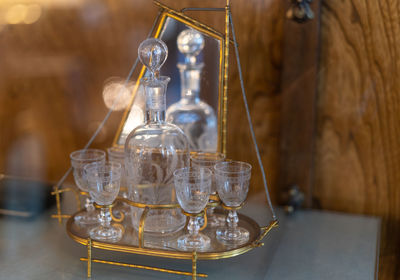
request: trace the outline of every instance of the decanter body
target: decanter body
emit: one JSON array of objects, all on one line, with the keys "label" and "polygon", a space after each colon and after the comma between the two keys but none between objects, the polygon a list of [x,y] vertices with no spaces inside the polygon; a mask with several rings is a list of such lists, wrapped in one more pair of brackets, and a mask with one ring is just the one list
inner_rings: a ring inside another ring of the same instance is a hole
[{"label": "decanter body", "polygon": [[[167,58],[158,61],[159,52],[166,47],[164,43],[156,38],[144,41],[139,48],[139,53],[141,60],[152,72],[151,77],[142,79],[146,95],[146,122],[133,130],[127,138],[125,146],[125,160],[128,178],[129,198],[133,201],[148,204],[173,204],[177,203],[174,190],[173,173],[176,169],[189,166],[189,147],[187,138],[180,128],[165,121],[166,98],[165,94],[169,78],[158,76],[158,70]],[[165,234],[177,232],[184,227],[186,219],[179,209],[166,209],[158,210],[154,209],[148,212],[145,220],[144,233]],[[134,228],[138,230],[143,209],[132,207],[132,220]],[[144,53],[140,53],[147,46],[141,46],[146,43],[150,45],[150,57],[147,61]],[[152,69],[152,63],[162,63],[157,69]]]},{"label": "decanter body", "polygon": [[188,138],[191,151],[215,152],[217,149],[217,120],[213,108],[199,99],[201,74],[204,64],[196,62],[196,57],[204,47],[204,39],[202,35],[193,29],[188,29],[181,32],[178,38],[178,48],[185,56],[185,62],[177,65],[180,72],[181,82],[181,97],[180,101],[170,106],[167,111],[167,121],[175,124],[180,127]]}]

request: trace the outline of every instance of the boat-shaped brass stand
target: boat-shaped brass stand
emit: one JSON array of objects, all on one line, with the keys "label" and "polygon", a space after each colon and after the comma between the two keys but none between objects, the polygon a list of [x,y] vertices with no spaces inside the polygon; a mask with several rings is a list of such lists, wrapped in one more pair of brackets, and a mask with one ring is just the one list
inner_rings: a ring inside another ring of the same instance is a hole
[{"label": "boat-shaped brass stand", "polygon": [[[64,218],[68,219],[66,225],[66,230],[68,234],[74,241],[87,247],[87,257],[80,258],[81,261],[87,262],[87,276],[89,279],[92,275],[92,263],[97,263],[163,272],[168,273],[191,276],[193,280],[199,277],[207,277],[207,274],[197,272],[197,260],[213,260],[234,257],[245,253],[257,247],[263,246],[262,240],[273,227],[277,226],[277,221],[272,221],[268,226],[259,226],[252,218],[239,214],[239,226],[246,228],[249,232],[249,239],[246,243],[239,245],[225,245],[217,241],[215,233],[216,228],[207,226],[206,221],[201,232],[211,238],[211,245],[206,251],[196,252],[182,251],[177,249],[176,239],[182,234],[184,229],[176,234],[163,237],[146,235],[143,230],[146,220],[146,214],[149,209],[168,209],[179,207],[179,205],[149,205],[136,203],[121,197],[118,197],[115,204],[109,207],[113,223],[123,229],[123,238],[119,241],[115,243],[102,242],[90,239],[89,232],[90,227],[83,226],[76,223],[74,218],[76,214],[85,210],[79,210],[71,216],[62,214],[61,209],[61,205],[57,204],[57,213],[52,217],[60,220]],[[93,248],[110,251],[174,259],[191,260],[192,266],[192,271],[182,271],[165,268],[125,263],[95,258],[92,251]],[[122,208],[127,209],[127,205],[143,209],[138,232],[132,226],[131,219],[123,214]],[[73,191],[76,196],[77,205],[79,208],[79,196],[88,194],[71,188],[54,191],[53,194],[60,200],[60,194]],[[220,210],[215,212],[216,215],[226,216],[225,212]],[[216,206],[219,202],[209,203],[209,206]]]},{"label": "boat-shaped brass stand", "polygon": [[[160,37],[167,21],[174,20],[183,24],[217,40],[219,47],[219,68],[218,75],[219,85],[218,112],[219,116],[218,133],[219,140],[218,151],[222,153],[226,153],[226,135],[228,84],[229,46],[233,45],[235,53],[245,110],[251,134],[262,176],[268,205],[272,218],[266,226],[259,226],[254,220],[249,217],[239,214],[239,226],[246,228],[249,232],[249,240],[244,244],[233,246],[223,245],[216,240],[215,233],[215,228],[205,226],[202,232],[211,238],[211,247],[205,251],[199,252],[186,252],[176,249],[175,242],[177,236],[170,236],[163,238],[154,238],[145,234],[143,230],[146,220],[146,215],[149,209],[162,209],[179,207],[179,205],[149,205],[136,203],[121,197],[117,198],[115,205],[108,207],[115,225],[121,226],[124,232],[123,238],[118,243],[107,243],[90,239],[87,228],[81,227],[75,223],[74,216],[81,211],[80,196],[89,194],[81,192],[74,188],[61,188],[62,184],[71,172],[72,168],[68,170],[55,186],[52,194],[56,196],[57,208],[57,214],[51,216],[62,223],[63,219],[67,219],[67,233],[75,241],[87,247],[87,257],[79,259],[87,263],[87,276],[92,277],[92,263],[98,263],[157,271],[190,276],[194,279],[198,277],[207,277],[206,274],[197,273],[197,260],[214,260],[238,256],[263,245],[262,241],[272,228],[277,227],[278,223],[270,198],[265,174],[252,124],[245,91],[237,41],[230,8],[230,0],[226,0],[226,6],[222,8],[185,8],[179,11],[170,8],[157,1],[153,2],[161,9],[148,36]],[[192,264],[192,270],[187,272],[164,268],[124,263],[116,261],[102,260],[94,258],[92,252],[93,248],[109,251],[174,259],[191,260]],[[225,33],[223,34],[208,26],[184,14],[185,11],[220,12],[225,13]],[[72,215],[67,215],[61,212],[61,193],[74,192],[78,211]],[[143,208],[138,231],[132,228],[132,224],[128,217],[124,217],[117,213],[123,208],[132,208],[130,207]],[[129,107],[127,108],[114,142],[115,147],[123,145],[122,129],[128,119]],[[84,148],[88,149],[112,113],[112,108],[108,113]],[[126,83],[130,81],[138,63],[136,59],[127,78]],[[138,80],[146,73],[143,67],[139,75]],[[137,83],[132,96],[134,96],[139,85]],[[217,216],[225,213],[216,211]],[[215,206],[211,204],[207,207]]]}]

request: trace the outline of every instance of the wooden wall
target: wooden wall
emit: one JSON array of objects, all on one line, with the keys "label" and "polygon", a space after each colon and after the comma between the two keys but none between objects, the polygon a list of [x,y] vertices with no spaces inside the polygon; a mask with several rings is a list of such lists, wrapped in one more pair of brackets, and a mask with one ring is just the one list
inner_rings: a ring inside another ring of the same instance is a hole
[{"label": "wooden wall", "polygon": [[323,209],[382,216],[383,220],[379,279],[400,279],[400,148],[400,116],[399,112],[400,100],[400,6],[398,1],[324,0],[322,4],[321,48],[317,108],[317,127],[315,161],[315,181],[312,195],[320,202]]},{"label": "wooden wall", "polygon": [[[156,14],[156,10],[145,1],[125,1],[123,5],[115,5],[113,1],[57,1],[53,3],[48,1],[41,8],[41,15],[38,21],[32,24],[11,24],[2,26],[0,33],[1,64],[0,73],[0,172],[8,174],[52,181],[58,180],[69,166],[69,153],[84,146],[107,112],[102,96],[102,89],[106,80],[113,76],[125,77],[136,57],[138,45],[151,27],[153,17],[145,14]],[[115,113],[94,143],[94,147],[106,148],[110,145],[122,114]],[[5,16],[14,2],[1,2],[0,7],[0,15]],[[143,14],[139,12],[142,7]]]}]

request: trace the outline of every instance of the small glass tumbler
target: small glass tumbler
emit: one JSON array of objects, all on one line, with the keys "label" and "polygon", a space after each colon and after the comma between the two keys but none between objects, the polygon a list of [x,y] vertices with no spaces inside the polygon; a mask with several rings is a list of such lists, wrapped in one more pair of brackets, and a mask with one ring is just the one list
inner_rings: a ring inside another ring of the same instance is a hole
[{"label": "small glass tumbler", "polygon": [[110,207],[118,195],[120,187],[121,171],[121,163],[110,162],[102,165],[94,163],[86,165],[84,168],[88,183],[89,191],[91,196],[97,205],[101,206],[101,210],[98,218],[101,224],[90,231],[90,237],[97,240],[111,242],[118,242],[122,237],[122,229],[111,225],[111,220]]},{"label": "small glass tumbler", "polygon": [[[91,163],[104,164],[105,162],[106,155],[104,151],[96,149],[84,149],[75,151],[70,154],[71,164],[73,170],[73,174],[75,182],[79,189],[85,192],[88,192],[88,183],[84,173],[84,166]],[[92,200],[89,196],[87,199],[86,197],[85,207],[86,211],[79,214],[75,216],[75,222],[85,225],[90,225],[97,224],[98,220],[96,212]]]},{"label": "small glass tumbler", "polygon": [[[107,149],[108,156],[109,162],[116,162],[121,164],[121,178],[119,196],[129,199],[128,188],[128,184],[125,166],[125,158],[124,147],[114,146]],[[130,213],[131,209],[131,208],[128,204],[124,203],[121,205],[123,205],[120,210],[125,214],[126,214]]]},{"label": "small glass tumbler", "polygon": [[247,163],[238,161],[227,161],[216,164],[214,167],[215,176],[217,184],[217,190],[220,198],[226,207],[230,209],[227,218],[226,217],[227,226],[217,229],[216,234],[218,240],[222,243],[236,245],[242,244],[248,241],[249,237],[249,232],[244,228],[238,226],[239,219],[237,215],[236,210],[241,207],[247,196],[251,175],[251,165]]},{"label": "small glass tumbler", "polygon": [[186,167],[186,168],[179,169],[174,172],[174,179],[176,195],[179,203],[186,215],[190,217],[187,229],[189,233],[178,238],[178,248],[187,251],[193,251],[191,250],[201,251],[209,247],[210,243],[210,238],[203,234],[199,233],[200,226],[197,217],[201,214],[208,202],[211,189],[211,179],[212,173],[209,169],[205,168]]},{"label": "small glass tumbler", "polygon": [[109,162],[117,162],[121,164],[121,176],[120,191],[120,195],[125,198],[128,198],[127,185],[125,169],[125,155],[124,150],[122,147],[114,146],[107,149],[108,156]]},{"label": "small glass tumbler", "polygon": [[[215,195],[217,194],[217,190],[213,167],[218,163],[224,161],[225,155],[221,153],[207,153],[199,152],[191,154],[191,161],[192,167],[198,167],[209,168],[213,174],[212,177],[211,194]],[[207,225],[211,227],[218,227],[224,225],[225,219],[214,214],[215,207],[207,208]]]}]

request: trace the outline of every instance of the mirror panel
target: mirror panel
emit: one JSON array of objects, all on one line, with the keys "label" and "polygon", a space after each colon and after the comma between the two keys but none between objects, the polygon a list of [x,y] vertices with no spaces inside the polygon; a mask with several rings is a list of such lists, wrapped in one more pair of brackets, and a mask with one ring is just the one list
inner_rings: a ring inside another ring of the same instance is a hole
[{"label": "mirror panel", "polygon": [[[174,123],[183,129],[191,144],[191,151],[216,152],[221,150],[222,142],[221,135],[222,123],[220,105],[222,101],[222,87],[223,67],[222,62],[223,38],[204,30],[168,13],[163,14],[156,36],[166,43],[169,51],[167,60],[161,69],[160,75],[171,77],[167,92],[167,121]],[[134,97],[131,105],[125,115],[116,139],[116,145],[124,145],[127,135],[138,125],[144,122],[145,106],[145,96],[144,89],[138,81],[134,89]],[[187,55],[182,54],[182,46],[179,50],[177,43],[178,37],[182,32],[198,34],[204,43],[204,47],[189,60]],[[187,96],[191,97],[198,92],[198,99],[194,100],[196,104],[188,102]],[[143,68],[139,78],[148,75]]]}]

